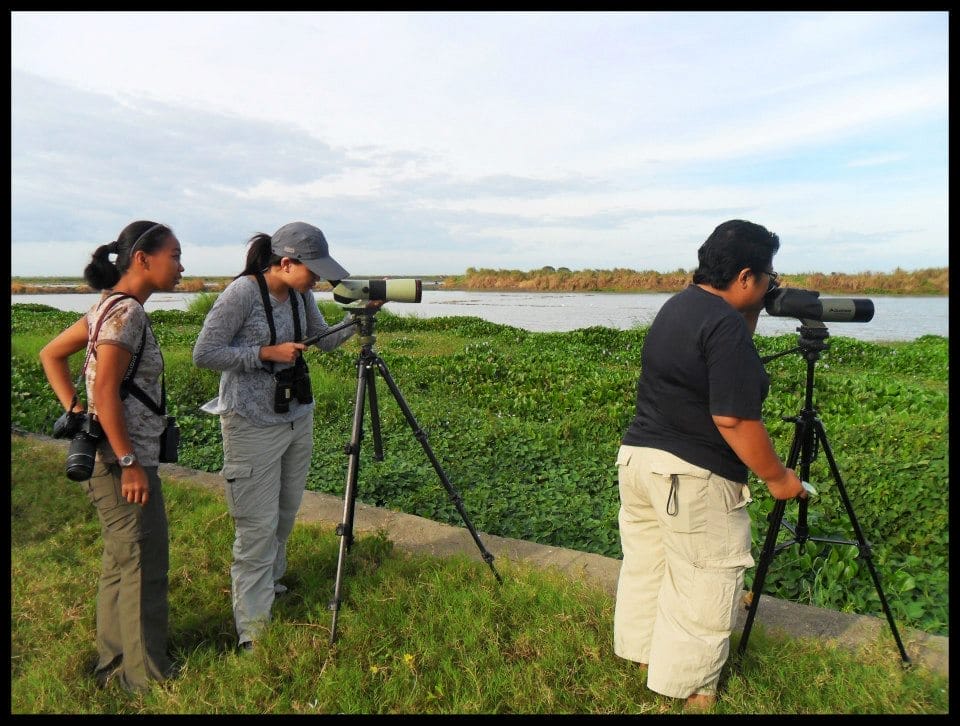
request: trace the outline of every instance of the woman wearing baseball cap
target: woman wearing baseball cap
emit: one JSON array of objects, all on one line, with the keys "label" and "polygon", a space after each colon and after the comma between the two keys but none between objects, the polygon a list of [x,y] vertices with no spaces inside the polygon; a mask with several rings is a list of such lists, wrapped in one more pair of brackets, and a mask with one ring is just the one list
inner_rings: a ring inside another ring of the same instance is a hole
[{"label": "woman wearing baseball cap", "polygon": [[[220,416],[223,445],[226,502],[236,527],[231,572],[233,609],[240,647],[250,651],[262,627],[269,621],[274,597],[287,589],[280,581],[286,571],[286,546],[304,491],[313,445],[313,401],[310,382],[302,353],[308,346],[299,341],[330,329],[320,312],[312,289],[320,279],[339,280],[348,276],[347,271],[329,255],[328,244],[321,230],[302,221],[281,226],[273,235],[258,234],[250,239],[245,269],[218,296],[204,322],[192,354],[195,366],[222,371],[218,397],[203,406],[203,410]],[[319,338],[314,345],[323,350],[332,351],[355,333],[355,325]],[[383,302],[370,302],[370,306],[379,307]]]}]

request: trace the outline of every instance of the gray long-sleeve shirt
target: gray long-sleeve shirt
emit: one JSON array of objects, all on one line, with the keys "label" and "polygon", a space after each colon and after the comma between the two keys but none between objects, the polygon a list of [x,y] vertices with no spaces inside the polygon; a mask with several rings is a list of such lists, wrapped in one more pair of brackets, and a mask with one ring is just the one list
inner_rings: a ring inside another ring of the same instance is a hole
[{"label": "gray long-sleeve shirt", "polygon": [[[203,405],[202,410],[213,414],[236,413],[259,425],[289,422],[309,413],[314,403],[302,404],[293,398],[286,413],[274,412],[275,381],[273,373],[292,365],[262,361],[259,357],[260,347],[270,345],[270,331],[259,286],[252,276],[244,276],[233,280],[217,298],[205,320],[193,350],[193,362],[198,367],[222,371],[218,397]],[[312,290],[305,293],[306,305],[298,292],[292,289],[286,301],[280,302],[271,297],[277,344],[295,340],[290,296],[297,295],[302,340],[330,328],[320,312]],[[322,350],[332,350],[356,333],[356,326],[352,326],[319,339],[315,345]]]}]

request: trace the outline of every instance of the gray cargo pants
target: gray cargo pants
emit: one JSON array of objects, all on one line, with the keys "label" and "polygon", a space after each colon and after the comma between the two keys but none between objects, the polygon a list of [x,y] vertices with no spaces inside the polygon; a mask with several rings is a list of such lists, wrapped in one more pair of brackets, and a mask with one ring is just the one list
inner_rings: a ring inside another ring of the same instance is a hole
[{"label": "gray cargo pants", "polygon": [[254,641],[263,625],[269,620],[276,587],[286,570],[286,544],[302,499],[311,458],[313,439],[313,411],[292,422],[269,425],[255,424],[235,413],[221,415],[224,456],[225,499],[236,527],[231,572],[233,613],[240,643]]}]

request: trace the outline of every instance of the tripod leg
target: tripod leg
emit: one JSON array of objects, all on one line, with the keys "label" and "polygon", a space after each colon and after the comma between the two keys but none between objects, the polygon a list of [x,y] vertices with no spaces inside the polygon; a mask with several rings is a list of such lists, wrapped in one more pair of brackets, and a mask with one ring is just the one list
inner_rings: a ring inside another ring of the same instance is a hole
[{"label": "tripod leg", "polygon": [[910,663],[910,659],[906,652],[898,631],[895,624],[893,616],[881,586],[878,574],[874,566],[870,552],[870,546],[863,534],[844,486],[837,466],[826,438],[825,430],[821,422],[816,420],[816,430],[845,508],[856,536],[860,554],[866,562],[880,600],[882,607],[904,663]]},{"label": "tripod leg", "polygon": [[333,597],[328,606],[332,612],[331,629],[329,641],[331,645],[335,642],[338,615],[341,599],[342,581],[346,555],[353,541],[353,523],[360,452],[366,386],[368,378],[362,357],[357,363],[358,375],[351,439],[345,450],[349,457],[346,481],[342,522],[337,527],[337,533],[340,537],[338,557]]},{"label": "tripod leg", "polygon": [[450,499],[454,504],[474,540],[481,552],[483,560],[487,563],[498,582],[502,584],[502,578],[493,565],[494,556],[485,548],[470,520],[463,506],[461,497],[450,482],[430,446],[427,440],[427,436],[418,423],[389,372],[384,361],[377,356],[376,364],[381,374],[394,396],[414,434],[424,450],[434,469],[447,491]]},{"label": "tripod leg", "polygon": [[367,391],[370,407],[371,428],[373,437],[374,447],[374,460],[379,462],[384,459],[382,444],[381,429],[375,381],[375,369],[372,364],[366,366]]},{"label": "tripod leg", "polygon": [[776,543],[785,510],[786,500],[777,500],[774,507],[769,516],[769,525],[762,549],[756,572],[751,590],[746,597],[748,601],[748,613],[738,647],[738,657],[742,657],[746,649],[753,623],[759,604],[760,597],[767,571],[775,555]]},{"label": "tripod leg", "polygon": [[[768,568],[777,552],[776,543],[782,524],[787,500],[777,500],[773,509],[768,516],[769,526],[765,538],[751,590],[746,597],[748,613],[738,647],[738,657],[741,658],[746,649],[755,616],[758,608],[763,586]],[[811,449],[808,439],[813,433],[804,415],[790,419],[796,424],[787,463],[788,468],[795,468],[802,452],[809,453]],[[802,463],[801,467],[806,467],[807,463]]]}]

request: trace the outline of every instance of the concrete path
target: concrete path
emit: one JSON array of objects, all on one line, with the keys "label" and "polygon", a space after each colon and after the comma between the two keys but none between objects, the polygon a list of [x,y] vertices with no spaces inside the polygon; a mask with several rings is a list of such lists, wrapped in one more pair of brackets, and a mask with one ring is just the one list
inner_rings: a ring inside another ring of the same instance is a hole
[{"label": "concrete path", "polygon": [[[839,646],[853,648],[882,636],[889,638],[892,657],[899,660],[899,653],[886,619],[828,610],[781,600],[765,595],[761,598],[755,621],[769,633],[781,633],[798,638],[831,639]],[[465,526],[451,526],[417,516],[375,507],[356,502],[353,534],[358,536],[383,530],[398,549],[441,557],[461,552],[482,562],[481,552]],[[621,560],[588,553],[497,536],[479,532],[479,536],[485,547],[494,557],[495,568],[498,559],[522,562],[541,568],[553,568],[571,577],[587,579],[614,597]],[[948,638],[911,629],[899,630],[908,655],[914,664],[948,676]],[[343,519],[343,498],[321,493],[306,491],[298,517],[300,521],[335,526]],[[224,483],[221,476],[172,464],[160,464],[162,478],[174,478],[224,496]],[[69,443],[38,434],[27,434],[31,439],[65,449]],[[740,610],[736,630],[742,630],[746,615],[746,610]],[[438,481],[438,497],[447,495]],[[469,503],[464,503],[465,509],[470,514]]]}]

